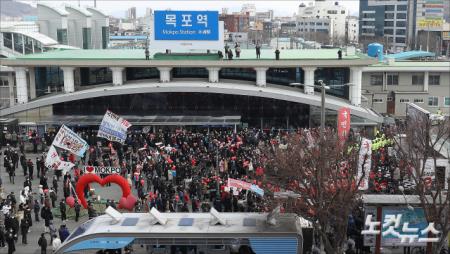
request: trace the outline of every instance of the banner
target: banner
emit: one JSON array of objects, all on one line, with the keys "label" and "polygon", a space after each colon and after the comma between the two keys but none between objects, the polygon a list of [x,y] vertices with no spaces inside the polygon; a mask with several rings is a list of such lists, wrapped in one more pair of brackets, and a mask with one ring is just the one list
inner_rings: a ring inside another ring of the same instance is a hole
[{"label": "banner", "polygon": [[338,127],[337,125],[338,135],[339,139],[342,141],[346,140],[348,136],[350,128],[350,121],[351,117],[350,113],[350,109],[346,107],[343,107],[338,110],[338,122],[337,120]]},{"label": "banner", "polygon": [[70,129],[64,125],[62,125],[53,142],[52,145],[61,148],[70,152],[80,157],[83,157],[86,150],[87,150],[88,146],[87,142],[85,141],[74,132]]},{"label": "banner", "polygon": [[228,178],[228,183],[227,187],[233,187],[241,189],[250,190],[261,196],[264,196],[264,190],[259,187],[259,186],[243,181],[230,178]]},{"label": "banner", "polygon": [[236,180],[237,179],[228,178],[228,187],[233,187],[248,190],[251,188],[251,184],[244,181]]},{"label": "banner", "polygon": [[101,123],[97,136],[107,139],[107,140],[119,142],[123,144],[125,142],[127,135],[126,136],[127,129],[132,125],[128,121],[120,117],[112,112],[108,110],[105,114]]},{"label": "banner", "polygon": [[112,167],[94,166],[84,166],[84,172],[87,173],[102,174],[120,174],[121,172],[121,168],[116,167]]},{"label": "banner", "polygon": [[[372,142],[371,140],[363,138],[361,144],[359,155],[358,168],[357,181],[360,181],[360,184],[358,188],[360,190],[366,190],[368,189],[368,185],[369,175],[371,167]],[[365,163],[364,164],[364,159],[366,159]],[[363,177],[361,181],[359,180]]]},{"label": "banner", "polygon": [[64,174],[70,170],[74,165],[73,163],[64,161],[61,160],[56,150],[53,145],[51,145],[46,157],[45,164],[46,167],[55,170],[63,170]]}]

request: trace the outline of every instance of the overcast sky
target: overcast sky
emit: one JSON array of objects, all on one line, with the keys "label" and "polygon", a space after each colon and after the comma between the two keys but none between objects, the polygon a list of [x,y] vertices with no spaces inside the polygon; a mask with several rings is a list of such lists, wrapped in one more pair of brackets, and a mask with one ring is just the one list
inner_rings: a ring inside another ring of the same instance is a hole
[{"label": "overcast sky", "polygon": [[[141,16],[144,14],[147,7],[153,8],[154,10],[171,8],[173,10],[216,10],[220,11],[224,8],[228,8],[230,12],[239,11],[244,3],[255,3],[257,11],[263,11],[273,9],[275,13],[275,16],[291,16],[293,13],[298,11],[298,5],[303,2],[307,4],[309,1],[297,1],[291,0],[287,1],[279,0],[240,1],[228,0],[229,1],[210,0],[197,1],[183,0],[167,0],[163,1],[151,0],[130,0],[97,0],[97,7],[111,15],[116,16],[124,16],[126,10],[131,7],[137,7],[137,16]],[[339,4],[346,6],[352,15],[357,15],[359,8],[359,0],[340,0]],[[57,5],[61,3],[67,3],[78,6],[79,0],[25,0],[24,2],[36,4],[36,2],[42,2]],[[80,0],[81,6],[94,6],[94,0]]]}]

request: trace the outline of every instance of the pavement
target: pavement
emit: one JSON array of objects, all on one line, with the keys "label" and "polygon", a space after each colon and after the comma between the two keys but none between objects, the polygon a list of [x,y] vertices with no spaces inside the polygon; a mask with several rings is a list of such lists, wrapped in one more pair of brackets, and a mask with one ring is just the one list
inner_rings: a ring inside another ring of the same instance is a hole
[{"label": "pavement", "polygon": [[[33,224],[27,236],[28,244],[22,244],[22,238],[20,234],[16,243],[16,254],[31,254],[40,253],[40,248],[37,243],[40,236],[44,231],[44,222],[41,218],[39,222],[34,221],[34,213],[32,213]],[[15,184],[10,183],[8,174],[3,165],[3,149],[0,158],[0,175],[3,182],[3,188],[5,193],[7,194],[13,191],[17,200],[19,201],[19,194],[23,187],[23,183],[25,180],[22,169],[19,162],[19,166],[16,170]],[[102,187],[98,185],[93,185],[97,194],[101,196],[102,199],[111,199],[118,200],[122,194],[119,186],[115,185],[108,187]],[[60,218],[55,217],[53,221],[55,229],[59,229],[61,224],[66,224],[70,233],[79,225],[88,220],[87,214],[77,222],[70,218],[65,222],[63,223]],[[34,178],[32,181],[33,192],[36,192],[39,185],[39,179],[34,174]],[[59,187],[57,205],[63,197],[62,184],[62,177],[59,183]],[[35,164],[36,157],[41,154],[26,153],[26,157],[28,160],[30,157]],[[54,172],[50,171],[47,174],[49,181],[48,183],[50,188],[52,185],[51,180]],[[7,247],[0,248],[0,253],[7,253]],[[52,253],[52,248],[50,244],[49,245],[46,253]],[[50,243],[49,235],[47,234],[48,243]],[[34,172],[36,175],[36,166]]]}]

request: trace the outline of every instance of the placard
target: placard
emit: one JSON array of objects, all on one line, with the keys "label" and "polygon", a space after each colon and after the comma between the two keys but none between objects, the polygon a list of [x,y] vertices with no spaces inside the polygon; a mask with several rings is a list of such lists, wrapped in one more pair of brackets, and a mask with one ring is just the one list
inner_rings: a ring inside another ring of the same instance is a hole
[{"label": "placard", "polygon": [[88,146],[87,142],[80,137],[74,132],[70,129],[64,125],[62,125],[62,126],[55,137],[52,144],[53,145],[68,151],[80,157],[83,157],[88,147]]}]

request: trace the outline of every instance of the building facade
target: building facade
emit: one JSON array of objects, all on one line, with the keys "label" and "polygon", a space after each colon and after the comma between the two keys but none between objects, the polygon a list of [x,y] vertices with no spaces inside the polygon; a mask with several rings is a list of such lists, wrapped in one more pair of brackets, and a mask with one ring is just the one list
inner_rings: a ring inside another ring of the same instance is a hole
[{"label": "building facade", "polygon": [[406,116],[406,103],[410,102],[416,104],[432,113],[442,112],[448,115],[450,112],[450,75],[449,70],[450,62],[446,61],[435,62],[407,61],[400,61],[390,60],[389,62],[377,64],[363,68],[362,85],[363,104],[381,114],[402,117]]},{"label": "building facade", "polygon": [[415,21],[415,15],[414,10],[415,6],[415,1],[404,1],[390,0],[386,1],[366,0],[360,0],[359,32],[360,36],[360,41],[365,49],[369,43],[378,42],[385,45],[385,49],[392,52],[399,52],[405,50],[411,46],[414,33],[414,29],[413,25]]}]

